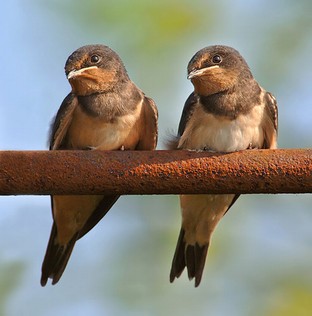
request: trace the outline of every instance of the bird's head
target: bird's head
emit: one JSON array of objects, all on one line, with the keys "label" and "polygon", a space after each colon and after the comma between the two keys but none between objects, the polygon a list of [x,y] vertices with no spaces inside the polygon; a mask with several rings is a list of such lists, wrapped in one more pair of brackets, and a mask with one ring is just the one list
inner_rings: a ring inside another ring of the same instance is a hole
[{"label": "bird's head", "polygon": [[102,92],[112,90],[117,83],[123,80],[127,80],[128,78],[124,65],[118,55],[108,47],[103,45],[87,45],[78,49],[69,56],[65,65],[65,72],[74,93],[82,96],[89,95],[98,92]]},{"label": "bird's head", "polygon": [[232,48],[227,46],[216,45],[214,46],[210,46],[202,49],[195,54],[190,61],[187,68],[188,74],[187,78],[191,80],[194,86],[195,93],[206,96],[228,90],[235,87],[243,76],[246,79],[252,78],[252,75],[247,64],[239,52]]}]

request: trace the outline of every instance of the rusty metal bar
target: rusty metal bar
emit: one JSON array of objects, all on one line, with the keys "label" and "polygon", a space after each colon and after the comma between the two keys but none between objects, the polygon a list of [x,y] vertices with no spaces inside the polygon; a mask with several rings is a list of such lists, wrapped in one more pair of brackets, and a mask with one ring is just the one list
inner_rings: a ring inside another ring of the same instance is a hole
[{"label": "rusty metal bar", "polygon": [[174,151],[71,151],[0,151],[0,195],[86,194],[172,194],[233,193],[312,193],[312,149],[279,149],[277,150],[253,150],[224,154],[204,152]]}]

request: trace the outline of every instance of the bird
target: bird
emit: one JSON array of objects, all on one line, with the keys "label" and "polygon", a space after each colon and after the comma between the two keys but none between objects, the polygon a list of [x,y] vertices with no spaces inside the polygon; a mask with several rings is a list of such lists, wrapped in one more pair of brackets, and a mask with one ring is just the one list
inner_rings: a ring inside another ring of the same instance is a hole
[{"label": "bird", "polygon": [[[260,86],[254,78],[245,60],[238,51],[231,47],[222,45],[213,45],[201,49],[191,58],[187,68],[187,78],[191,80],[194,90],[186,100],[178,128],[178,134],[168,141],[168,149],[175,150],[186,150],[220,152],[226,153],[251,149],[273,149],[277,147],[278,109],[275,97]],[[194,281],[196,288],[200,284],[212,235],[220,220],[240,196],[233,194],[209,194],[189,195],[183,194],[179,196],[182,216],[182,223],[171,267],[170,278],[171,283],[182,274],[185,267],[187,268],[188,278]]]},{"label": "bird", "polygon": [[[49,141],[49,150],[154,150],[157,144],[158,132],[157,126],[158,112],[155,102],[144,94],[130,79],[123,63],[117,53],[107,46],[98,44],[82,46],[72,53],[68,58],[65,65],[65,73],[71,86],[71,91],[64,99],[51,125]],[[50,237],[42,266],[41,285],[45,286],[48,280],[52,278],[52,284],[56,284],[61,277],[66,267],[76,241],[90,231],[105,215],[118,199],[118,195],[51,195],[51,206],[53,218],[53,224]]]}]

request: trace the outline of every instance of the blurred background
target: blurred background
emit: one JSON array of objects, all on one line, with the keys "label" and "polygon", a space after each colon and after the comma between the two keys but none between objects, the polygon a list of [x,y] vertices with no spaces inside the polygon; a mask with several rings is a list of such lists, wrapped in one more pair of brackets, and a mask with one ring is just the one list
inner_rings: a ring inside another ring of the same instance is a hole
[{"label": "blurred background", "polygon": [[[171,285],[169,281],[169,271],[180,227],[180,212],[177,196],[126,196],[121,198],[101,223],[77,244],[64,274],[58,285],[41,288],[39,283],[41,266],[52,224],[49,196],[34,196],[0,197],[0,315],[157,315],[273,315],[310,315],[312,308],[312,230],[311,195],[248,195],[240,198],[218,227],[213,237],[202,282],[199,288],[195,289],[193,283],[188,281],[185,273]],[[186,77],[186,65],[196,51],[208,45],[221,44],[233,46],[244,56],[258,82],[277,97],[279,108],[279,148],[300,148],[311,147],[312,121],[311,93],[312,4],[310,0],[243,1],[217,0],[213,1],[197,0],[192,1],[92,0],[12,0],[2,2],[2,16],[0,21],[1,43],[0,57],[1,61],[0,150],[47,150],[47,137],[49,125],[63,99],[70,90],[63,68],[67,57],[76,49],[84,44],[100,43],[108,45],[118,53],[124,62],[131,79],[158,104],[160,137],[158,149],[162,149],[167,135],[176,132],[184,102],[193,89]]]}]

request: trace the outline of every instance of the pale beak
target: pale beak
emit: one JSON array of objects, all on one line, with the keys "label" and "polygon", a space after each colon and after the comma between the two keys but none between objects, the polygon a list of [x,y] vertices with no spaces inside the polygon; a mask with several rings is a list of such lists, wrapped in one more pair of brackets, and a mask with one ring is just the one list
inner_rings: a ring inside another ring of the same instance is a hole
[{"label": "pale beak", "polygon": [[68,73],[67,78],[68,80],[80,75],[84,72],[89,70],[99,68],[96,66],[89,66],[91,67],[87,67],[77,70],[73,70]]},{"label": "pale beak", "polygon": [[213,65],[215,66],[212,66],[204,68],[198,70],[194,70],[189,73],[187,77],[187,79],[191,79],[195,77],[198,77],[205,74],[206,73],[207,73],[213,69],[219,68],[219,66],[217,65]]}]

